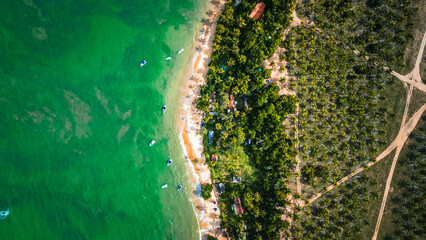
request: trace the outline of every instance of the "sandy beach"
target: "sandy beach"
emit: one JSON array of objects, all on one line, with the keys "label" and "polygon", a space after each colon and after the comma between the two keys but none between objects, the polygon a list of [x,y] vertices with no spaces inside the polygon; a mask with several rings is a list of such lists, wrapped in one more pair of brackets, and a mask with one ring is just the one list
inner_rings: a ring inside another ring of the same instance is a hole
[{"label": "sandy beach", "polygon": [[208,70],[208,64],[212,51],[212,47],[216,26],[216,22],[224,5],[224,1],[210,1],[209,10],[201,30],[200,34],[195,40],[193,57],[190,69],[184,80],[182,88],[182,97],[178,122],[179,136],[186,160],[189,164],[191,173],[190,175],[192,182],[194,196],[193,197],[194,205],[198,220],[200,236],[203,240],[209,235],[215,236],[219,239],[226,239],[219,235],[220,222],[219,218],[220,212],[217,202],[217,196],[213,190],[212,197],[206,201],[200,196],[201,184],[212,183],[211,178],[211,174],[206,162],[203,152],[203,138],[201,132],[201,126],[203,117],[203,113],[196,108],[195,102],[200,96],[200,89],[202,85],[206,83],[206,77]]}]

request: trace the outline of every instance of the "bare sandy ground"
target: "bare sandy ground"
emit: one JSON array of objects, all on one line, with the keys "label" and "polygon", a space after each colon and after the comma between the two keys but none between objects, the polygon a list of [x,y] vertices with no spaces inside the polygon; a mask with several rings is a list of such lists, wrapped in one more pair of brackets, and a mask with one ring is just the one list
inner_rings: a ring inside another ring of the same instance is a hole
[{"label": "bare sandy ground", "polygon": [[206,201],[200,197],[200,188],[202,184],[212,183],[211,178],[211,174],[203,154],[203,140],[201,132],[201,125],[203,117],[203,113],[196,108],[195,102],[200,96],[200,86],[206,83],[205,78],[208,71],[208,64],[212,51],[212,46],[216,25],[217,19],[224,6],[224,0],[216,2],[212,2],[211,7],[200,37],[197,40],[192,65],[191,72],[184,84],[183,89],[183,95],[184,97],[178,122],[181,140],[188,160],[193,168],[193,178],[194,192],[197,196],[194,199],[194,204],[197,215],[200,231],[200,235],[203,239],[210,235],[216,236],[219,239],[224,239],[219,230],[220,224],[219,216],[220,214],[215,191],[212,192],[212,197]]},{"label": "bare sandy ground", "polygon": [[[285,48],[280,46],[279,46],[275,53],[263,63],[264,67],[267,69],[271,69],[271,76],[270,80],[277,84],[280,90],[278,94],[281,95],[296,95],[294,91],[289,88],[288,70],[284,67],[287,66],[287,61],[280,61],[280,55],[285,53]],[[301,20],[298,18],[295,10],[294,9],[291,15],[293,19],[288,28],[283,31],[284,35],[282,40],[283,42],[293,26],[294,27],[301,25]],[[281,72],[279,71],[282,66],[286,69]],[[271,64],[274,60],[276,66],[272,67]],[[265,85],[269,85],[271,83],[267,83],[265,79]],[[284,83],[282,83],[281,79],[285,79]]]}]

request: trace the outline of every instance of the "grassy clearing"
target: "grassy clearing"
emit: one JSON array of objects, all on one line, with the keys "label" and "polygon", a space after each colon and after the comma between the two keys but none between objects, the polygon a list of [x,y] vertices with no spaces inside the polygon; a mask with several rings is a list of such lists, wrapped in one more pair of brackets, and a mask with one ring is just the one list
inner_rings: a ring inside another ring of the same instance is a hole
[{"label": "grassy clearing", "polygon": [[387,97],[387,101],[382,103],[381,106],[387,109],[387,110],[393,114],[389,120],[389,124],[386,128],[386,132],[384,136],[384,139],[388,144],[382,145],[379,149],[379,153],[384,150],[390,142],[391,143],[398,133],[400,128],[404,111],[406,99],[406,91],[401,81],[395,77],[392,78],[396,80],[392,85],[385,89],[384,93]]},{"label": "grassy clearing", "polygon": [[211,159],[211,154],[209,157],[209,164],[212,170],[213,181],[232,181],[232,177],[235,176],[242,177],[242,181],[248,183],[253,183],[257,181],[260,177],[260,173],[255,166],[253,162],[250,162],[249,157],[244,150],[245,149],[241,146],[236,145],[229,148],[230,149],[226,152],[213,151],[211,149],[210,152],[218,155],[218,160],[214,162]]},{"label": "grassy clearing", "polygon": [[[406,47],[404,61],[404,65],[397,68],[394,70],[402,74],[406,74],[410,72],[414,67],[415,62],[419,51],[420,46],[424,33],[426,29],[426,22],[423,17],[426,16],[426,5],[424,0],[420,1],[415,1],[414,6],[419,10],[413,18],[414,25],[412,33],[413,34],[413,38]],[[424,72],[426,64],[424,60],[421,65],[420,72]],[[426,54],[426,52],[424,52],[424,57]]]},{"label": "grassy clearing", "polygon": [[[400,158],[397,163],[395,172],[392,181],[385,210],[383,216],[378,236],[378,239],[383,239],[384,235],[388,234],[393,232],[397,226],[394,221],[399,217],[391,213],[393,209],[399,207],[393,200],[392,202],[392,197],[396,195],[397,196],[403,194],[403,189],[397,185],[402,180],[408,180],[408,177],[404,174],[400,173],[406,173],[407,169],[402,166],[401,162],[404,155],[407,150],[407,147],[404,147],[400,155]],[[371,228],[369,232],[373,233],[375,228]],[[377,222],[377,215],[376,220]]]},{"label": "grassy clearing", "polygon": [[422,105],[426,103],[426,93],[423,92],[417,89],[413,89],[413,91],[409,108],[408,115],[408,119],[411,118],[412,115],[419,110]]}]

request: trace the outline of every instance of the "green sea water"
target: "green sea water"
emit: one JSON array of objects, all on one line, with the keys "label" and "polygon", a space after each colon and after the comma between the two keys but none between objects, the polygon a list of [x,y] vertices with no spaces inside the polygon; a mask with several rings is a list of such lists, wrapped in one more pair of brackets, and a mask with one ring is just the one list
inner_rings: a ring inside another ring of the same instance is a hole
[{"label": "green sea water", "polygon": [[[206,2],[197,0],[145,0],[141,1],[111,0],[2,0],[0,10],[0,211],[10,208],[10,216],[0,221],[0,239],[197,239],[199,235],[195,214],[190,199],[192,194],[187,171],[176,133],[176,122],[182,72],[191,57],[190,49],[206,8]],[[169,106],[165,115],[160,109],[164,103]],[[158,140],[154,147],[147,146],[151,139]],[[170,167],[165,167],[169,157],[174,160]],[[138,66],[143,59],[149,62],[143,67]],[[180,184],[185,186],[179,193],[175,188]],[[166,190],[159,187],[166,183],[170,186]],[[182,48],[186,49],[181,55],[176,53]],[[173,60],[165,61],[170,55]]]}]

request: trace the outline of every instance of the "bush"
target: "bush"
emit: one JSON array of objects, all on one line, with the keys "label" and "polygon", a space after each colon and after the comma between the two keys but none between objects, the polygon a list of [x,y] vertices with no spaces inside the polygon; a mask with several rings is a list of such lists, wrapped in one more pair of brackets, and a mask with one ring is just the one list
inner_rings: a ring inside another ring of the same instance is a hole
[{"label": "bush", "polygon": [[211,193],[213,189],[213,188],[212,184],[205,184],[204,186],[203,184],[201,191],[201,195],[205,201],[211,197]]}]

